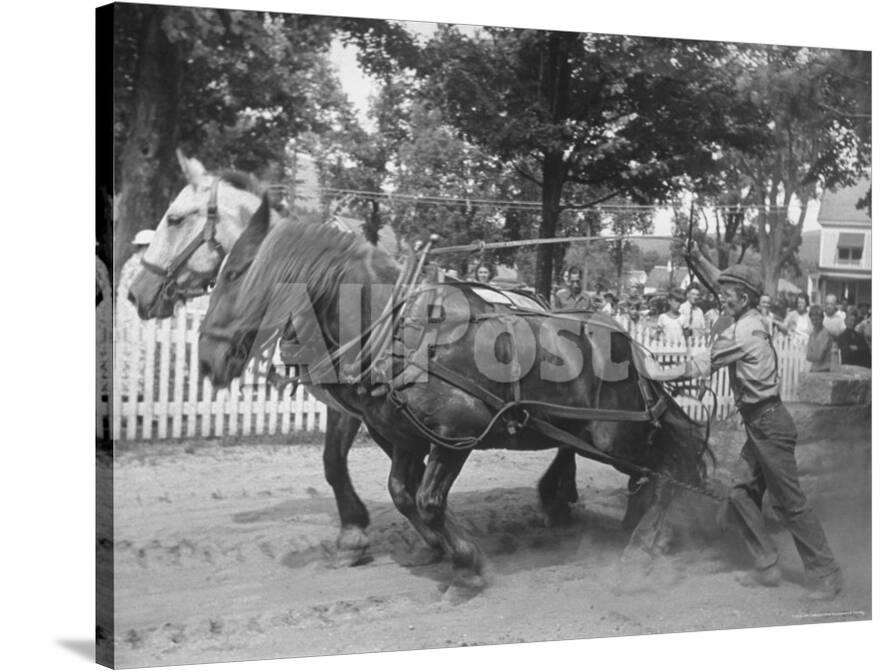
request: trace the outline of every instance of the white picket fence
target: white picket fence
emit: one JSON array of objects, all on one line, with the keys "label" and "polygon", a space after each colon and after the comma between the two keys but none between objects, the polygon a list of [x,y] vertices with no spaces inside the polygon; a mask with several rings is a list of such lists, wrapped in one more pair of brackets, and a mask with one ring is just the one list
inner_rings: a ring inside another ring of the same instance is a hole
[{"label": "white picket fence", "polygon": [[[157,440],[181,438],[287,434],[298,431],[321,431],[325,429],[326,407],[300,387],[293,396],[290,390],[279,391],[266,383],[266,371],[253,359],[240,380],[235,380],[228,389],[214,390],[208,380],[199,381],[197,354],[198,329],[202,314],[182,310],[170,320],[141,322],[133,319],[119,335],[115,353],[113,385],[97,384],[96,423],[98,437],[131,440]],[[807,368],[804,343],[778,338],[775,344],[778,356],[782,399],[793,400],[800,374]],[[709,346],[705,337],[691,339],[688,343],[673,343],[652,339],[643,328],[633,327],[632,337],[668,363]],[[719,417],[725,417],[735,411],[727,369],[722,369],[711,378],[711,387],[717,396]],[[710,412],[708,395],[701,404],[697,399],[683,396],[677,399],[691,417],[705,420]],[[102,386],[112,387],[110,397],[102,393]]]},{"label": "white picket fence", "polygon": [[257,360],[250,361],[242,377],[234,381],[228,389],[214,390],[208,380],[199,381],[197,350],[200,314],[180,310],[173,319],[143,322],[132,320],[120,335],[115,348],[115,375],[110,399],[102,397],[97,405],[97,434],[115,439],[142,440],[196,437],[287,434],[297,431],[321,431],[325,429],[326,407],[301,388],[292,396],[291,389],[280,391],[266,383],[266,369],[261,370]]}]

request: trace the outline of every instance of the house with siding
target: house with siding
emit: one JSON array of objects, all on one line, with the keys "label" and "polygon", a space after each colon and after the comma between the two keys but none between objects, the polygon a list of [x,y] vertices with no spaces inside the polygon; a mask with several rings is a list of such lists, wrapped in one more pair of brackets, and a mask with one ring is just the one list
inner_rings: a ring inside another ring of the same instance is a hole
[{"label": "house with siding", "polygon": [[855,186],[826,191],[822,196],[818,219],[821,231],[817,280],[817,299],[833,292],[842,303],[853,305],[871,302],[872,283],[871,278],[871,216],[867,208],[857,209],[858,202],[866,196],[871,186],[870,179],[862,179]]}]

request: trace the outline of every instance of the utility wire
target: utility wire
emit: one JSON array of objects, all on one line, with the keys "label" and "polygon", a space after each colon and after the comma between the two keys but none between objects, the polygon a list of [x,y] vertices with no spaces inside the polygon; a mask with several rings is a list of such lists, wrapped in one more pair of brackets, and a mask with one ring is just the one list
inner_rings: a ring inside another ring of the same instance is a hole
[{"label": "utility wire", "polygon": [[[316,196],[322,194],[334,197],[342,197],[346,196],[390,202],[394,201],[426,205],[456,205],[492,207],[496,209],[504,209],[526,211],[541,211],[543,206],[539,201],[524,201],[406,194],[325,187],[321,187],[318,193],[312,193],[298,189],[291,189],[294,196]],[[627,203],[621,204],[604,203],[585,208],[575,208],[574,212],[624,212],[633,211],[646,212],[660,210],[675,210],[680,208],[673,205],[659,204],[642,205]],[[753,205],[704,206],[708,209],[718,212],[741,213],[752,211],[777,212],[789,210],[785,206]]]}]

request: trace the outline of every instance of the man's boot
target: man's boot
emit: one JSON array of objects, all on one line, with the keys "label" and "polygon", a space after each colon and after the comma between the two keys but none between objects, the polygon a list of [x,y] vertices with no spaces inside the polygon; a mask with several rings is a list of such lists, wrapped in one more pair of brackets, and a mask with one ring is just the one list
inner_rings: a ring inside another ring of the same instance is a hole
[{"label": "man's boot", "polygon": [[806,599],[813,601],[825,601],[834,599],[841,591],[843,584],[842,572],[838,570],[833,573],[818,580],[813,589],[807,594]]},{"label": "man's boot", "polygon": [[777,587],[781,581],[781,572],[777,565],[775,564],[765,568],[756,568],[750,571],[737,581],[744,586],[751,587],[763,586],[764,587]]}]

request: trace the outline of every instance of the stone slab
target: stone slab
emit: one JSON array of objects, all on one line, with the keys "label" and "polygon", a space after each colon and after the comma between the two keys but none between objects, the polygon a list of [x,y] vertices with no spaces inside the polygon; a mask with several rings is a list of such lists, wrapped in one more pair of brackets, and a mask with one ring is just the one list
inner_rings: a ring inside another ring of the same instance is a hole
[{"label": "stone slab", "polygon": [[871,405],[871,369],[855,366],[841,366],[839,370],[834,372],[809,372],[802,374],[797,391],[797,396],[800,402],[824,405]]},{"label": "stone slab", "polygon": [[[798,403],[786,404],[798,431],[798,440],[796,452],[799,468],[805,475],[812,474],[835,476],[836,472],[858,468],[867,469],[871,458],[871,406],[827,406]],[[718,472],[731,472],[746,438],[746,433],[738,414],[728,419],[717,423],[712,428],[711,448],[717,459]]]}]

